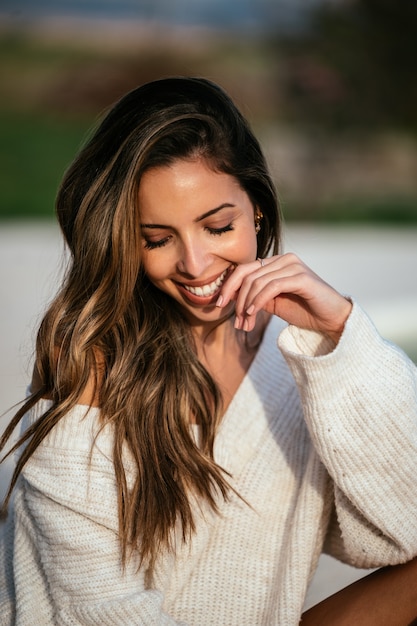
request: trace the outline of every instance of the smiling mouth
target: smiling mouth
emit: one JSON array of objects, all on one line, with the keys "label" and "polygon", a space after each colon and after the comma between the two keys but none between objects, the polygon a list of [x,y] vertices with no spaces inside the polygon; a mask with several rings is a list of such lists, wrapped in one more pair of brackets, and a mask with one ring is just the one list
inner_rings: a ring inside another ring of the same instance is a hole
[{"label": "smiling mouth", "polygon": [[229,269],[228,267],[216,280],[206,285],[193,287],[188,285],[182,284],[181,286],[187,291],[195,296],[207,298],[213,296],[219,289],[223,283],[225,279]]}]

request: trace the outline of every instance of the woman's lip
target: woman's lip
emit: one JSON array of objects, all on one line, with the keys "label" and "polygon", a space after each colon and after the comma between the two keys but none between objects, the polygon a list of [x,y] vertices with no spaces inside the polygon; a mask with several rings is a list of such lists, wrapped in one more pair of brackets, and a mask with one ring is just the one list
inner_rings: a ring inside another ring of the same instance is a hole
[{"label": "woman's lip", "polygon": [[[189,283],[182,283],[176,282],[178,288],[184,298],[193,304],[196,304],[202,306],[213,304],[217,301],[219,294],[228,277],[233,270],[235,266],[231,264],[231,266],[216,276],[211,282],[213,282],[225,273],[224,279],[215,291],[215,292],[207,296],[194,294],[189,291],[184,285],[189,286]],[[211,283],[206,280],[203,282],[199,280],[199,284],[193,283],[190,287],[202,287]]]},{"label": "woman's lip", "polygon": [[[190,282],[186,282],[174,281],[178,286],[183,287],[190,287],[194,288],[209,285],[217,280],[225,271],[224,269],[213,277],[210,277],[204,280]],[[227,272],[224,280],[226,280],[228,274],[234,268],[233,264],[226,269]]]},{"label": "woman's lip", "polygon": [[213,304],[217,301],[222,285],[216,290],[216,292],[208,296],[202,296],[196,295],[185,289],[181,284],[177,284],[178,289],[180,292],[183,298],[192,304],[201,306],[205,306]]}]

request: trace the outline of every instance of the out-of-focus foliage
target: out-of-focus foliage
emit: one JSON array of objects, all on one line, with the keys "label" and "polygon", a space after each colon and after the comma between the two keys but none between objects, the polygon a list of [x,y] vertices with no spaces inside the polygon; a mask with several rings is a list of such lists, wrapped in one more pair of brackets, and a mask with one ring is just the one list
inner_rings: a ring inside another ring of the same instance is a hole
[{"label": "out-of-focus foliage", "polygon": [[207,76],[225,87],[251,122],[265,150],[288,220],[368,221],[417,223],[417,148],[416,3],[412,0],[342,0],[321,6],[313,13],[309,29],[278,37],[188,29],[177,30],[143,24],[110,25],[50,23],[22,29],[0,27],[0,217],[53,216],[53,205],[58,183],[89,130],[107,107],[129,90],[146,81],[173,74]]},{"label": "out-of-focus foliage", "polygon": [[269,114],[271,98],[260,97],[265,94],[264,84],[269,84],[258,51],[227,39],[204,37],[200,40],[194,36],[172,41],[162,38],[156,47],[154,38],[139,29],[137,39],[128,28],[125,41],[122,32],[119,39],[105,31],[89,39],[73,31],[39,33],[12,31],[0,32],[0,189],[0,218],[36,217],[53,217],[55,194],[61,177],[89,132],[105,110],[127,91],[147,81],[169,75],[205,75],[224,85],[253,118],[260,119]]},{"label": "out-of-focus foliage", "polygon": [[185,32],[171,36],[168,31],[149,28],[149,32],[138,26],[137,32],[127,27],[114,30],[117,36],[107,27],[98,25],[95,35],[73,32],[74,25],[52,33],[50,28],[42,32],[20,31],[0,32],[0,110],[7,110],[53,114],[62,118],[87,117],[94,118],[128,91],[145,82],[169,75],[204,75],[225,86],[255,118],[264,117],[275,101],[271,96],[268,85],[274,84],[272,72],[275,65],[265,60],[265,53],[258,41],[205,33]]},{"label": "out-of-focus foliage", "polygon": [[9,218],[32,217],[49,218],[53,217],[55,196],[62,175],[79,148],[82,140],[87,131],[88,124],[86,120],[78,119],[69,119],[63,120],[55,116],[24,113],[17,114],[2,111],[0,117],[0,218]]},{"label": "out-of-focus foliage", "polygon": [[318,6],[312,16],[311,25],[308,31],[278,43],[278,49],[284,50],[287,61],[284,81],[287,98],[287,115],[293,120],[301,120],[321,126],[328,130],[357,129],[368,132],[389,128],[405,130],[417,134],[417,2],[413,0],[352,0],[341,2],[326,2]]}]

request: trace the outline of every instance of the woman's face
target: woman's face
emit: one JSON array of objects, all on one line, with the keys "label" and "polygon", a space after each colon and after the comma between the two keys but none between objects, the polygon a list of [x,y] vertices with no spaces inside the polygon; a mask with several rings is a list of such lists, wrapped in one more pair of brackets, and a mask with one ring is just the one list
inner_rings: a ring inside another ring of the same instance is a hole
[{"label": "woman's face", "polygon": [[223,284],[237,265],[255,260],[257,247],[254,219],[254,208],[248,196],[233,176],[213,171],[204,160],[179,160],[168,166],[157,167],[147,171],[142,177],[139,190],[139,205],[143,246],[143,263],[146,274],[154,285],[177,301],[181,306],[190,324],[196,326],[217,322],[231,314],[234,304],[222,309],[215,306]]}]

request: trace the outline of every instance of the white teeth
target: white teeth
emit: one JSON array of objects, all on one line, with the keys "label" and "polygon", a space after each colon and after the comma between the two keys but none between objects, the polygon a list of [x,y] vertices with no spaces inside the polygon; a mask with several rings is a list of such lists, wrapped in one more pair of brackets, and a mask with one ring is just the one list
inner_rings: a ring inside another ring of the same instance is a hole
[{"label": "white teeth", "polygon": [[195,295],[202,297],[208,297],[213,295],[218,289],[223,282],[225,277],[227,273],[226,269],[216,280],[209,284],[201,287],[195,287],[184,285],[183,286],[186,290]]}]

